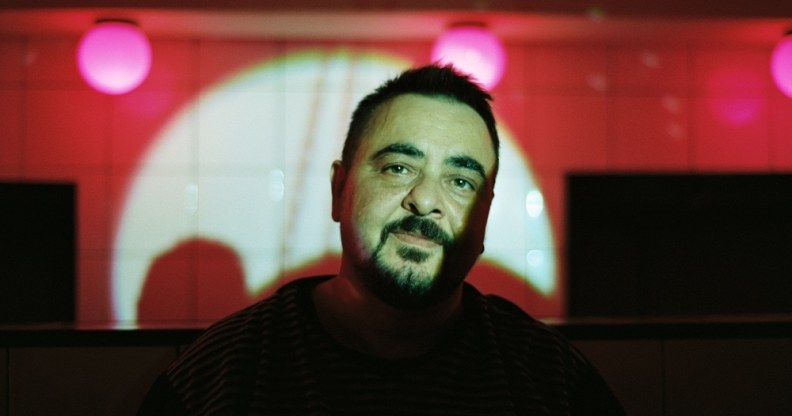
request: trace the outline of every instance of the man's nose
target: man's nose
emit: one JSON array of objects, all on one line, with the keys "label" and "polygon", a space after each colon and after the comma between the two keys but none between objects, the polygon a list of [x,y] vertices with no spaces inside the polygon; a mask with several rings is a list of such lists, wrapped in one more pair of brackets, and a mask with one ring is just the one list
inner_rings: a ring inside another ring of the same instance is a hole
[{"label": "man's nose", "polygon": [[443,198],[441,185],[438,181],[432,180],[426,177],[420,177],[414,182],[412,187],[404,199],[402,204],[403,208],[411,212],[415,215],[424,216],[429,216],[437,218],[444,216]]}]

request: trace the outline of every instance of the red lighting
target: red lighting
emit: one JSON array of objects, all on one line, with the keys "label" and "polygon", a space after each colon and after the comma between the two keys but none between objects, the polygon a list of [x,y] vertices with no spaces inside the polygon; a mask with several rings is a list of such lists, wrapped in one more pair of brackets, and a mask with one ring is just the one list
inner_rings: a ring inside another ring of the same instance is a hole
[{"label": "red lighting", "polygon": [[792,98],[792,34],[787,34],[776,46],[773,51],[771,59],[771,70],[772,76],[777,87],[788,97]]},{"label": "red lighting", "polygon": [[495,87],[502,77],[505,68],[506,56],[503,46],[497,37],[485,28],[476,26],[461,26],[452,28],[445,32],[436,40],[432,52],[432,60],[444,64],[452,64],[461,71],[471,75],[486,89],[491,89]]},{"label": "red lighting", "polygon": [[130,91],[139,86],[147,77],[151,64],[151,47],[145,33],[134,23],[122,21],[106,21],[98,23],[83,36],[79,43],[77,51],[77,62],[80,73],[86,82],[94,88],[102,92],[110,94],[122,94]]}]

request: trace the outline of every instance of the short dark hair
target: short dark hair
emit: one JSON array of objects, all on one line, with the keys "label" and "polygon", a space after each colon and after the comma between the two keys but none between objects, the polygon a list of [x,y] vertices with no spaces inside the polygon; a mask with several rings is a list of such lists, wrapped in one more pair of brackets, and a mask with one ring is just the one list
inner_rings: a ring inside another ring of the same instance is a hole
[{"label": "short dark hair", "polygon": [[350,166],[364,134],[369,127],[374,114],[381,105],[391,99],[404,94],[416,94],[432,97],[444,98],[467,105],[475,111],[484,121],[492,141],[497,161],[499,157],[499,140],[494,116],[490,104],[492,97],[488,92],[468,76],[460,73],[451,65],[441,66],[434,64],[407,70],[396,77],[387,81],[360,101],[352,116],[342,152],[342,162],[346,167]]}]

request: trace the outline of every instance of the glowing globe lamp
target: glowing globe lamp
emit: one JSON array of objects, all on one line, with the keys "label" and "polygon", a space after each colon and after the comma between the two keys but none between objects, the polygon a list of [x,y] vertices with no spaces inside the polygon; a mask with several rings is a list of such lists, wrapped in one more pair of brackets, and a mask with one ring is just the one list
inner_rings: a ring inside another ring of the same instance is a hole
[{"label": "glowing globe lamp", "polygon": [[144,32],[134,23],[126,21],[100,21],[80,39],[77,50],[77,62],[78,68],[84,80],[96,90],[109,94],[124,94],[138,87],[146,78],[150,70],[152,57],[151,46]]},{"label": "glowing globe lamp", "polygon": [[485,28],[478,26],[455,26],[446,31],[436,39],[432,52],[432,60],[441,64],[452,64],[460,71],[470,75],[486,89],[492,89],[498,84],[504,72],[506,56],[503,46],[497,37]]},{"label": "glowing globe lamp", "polygon": [[774,82],[781,92],[792,99],[792,33],[787,33],[785,37],[777,44],[772,53],[771,60],[771,71]]}]

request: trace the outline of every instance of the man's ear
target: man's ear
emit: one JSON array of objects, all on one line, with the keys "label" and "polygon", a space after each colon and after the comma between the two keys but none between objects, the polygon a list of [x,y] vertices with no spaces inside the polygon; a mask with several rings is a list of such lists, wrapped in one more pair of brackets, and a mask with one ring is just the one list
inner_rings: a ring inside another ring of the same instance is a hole
[{"label": "man's ear", "polygon": [[347,170],[341,161],[337,160],[332,163],[331,170],[331,183],[332,205],[332,219],[337,222],[340,220],[340,217],[343,200],[342,196],[347,176]]}]

